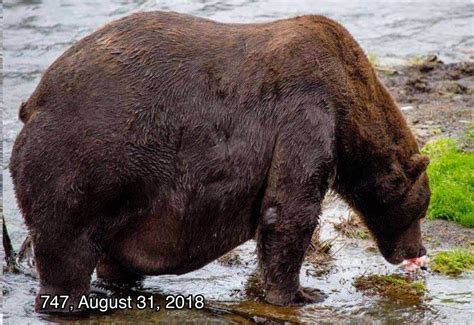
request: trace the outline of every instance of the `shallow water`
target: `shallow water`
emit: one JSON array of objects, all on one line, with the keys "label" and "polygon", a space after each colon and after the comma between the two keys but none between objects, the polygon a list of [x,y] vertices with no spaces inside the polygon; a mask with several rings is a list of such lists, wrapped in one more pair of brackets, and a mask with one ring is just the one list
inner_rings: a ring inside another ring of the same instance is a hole
[{"label": "shallow water", "polygon": [[[14,244],[18,248],[26,232],[17,208],[7,168],[13,142],[21,127],[17,117],[19,104],[28,98],[45,70],[66,48],[104,23],[138,10],[173,10],[227,22],[243,22],[262,21],[308,13],[323,14],[342,22],[367,51],[391,62],[399,62],[420,54],[436,54],[445,61],[474,60],[473,46],[474,6],[471,1],[353,1],[266,1],[262,0],[204,1],[130,1],[124,0],[80,1],[33,0],[11,1],[4,3],[4,36],[3,125],[3,184],[4,212]],[[205,311],[153,312],[124,311],[105,316],[94,316],[94,320],[134,319],[138,317],[143,320],[213,320],[242,321],[268,319],[298,321],[372,320],[439,321],[467,322],[474,314],[471,309],[474,302],[472,286],[473,274],[468,274],[456,279],[435,275],[425,275],[430,299],[422,306],[408,306],[381,298],[367,297],[356,291],[352,284],[353,277],[364,272],[386,273],[398,270],[383,261],[379,254],[369,249],[370,241],[359,241],[340,238],[335,241],[336,258],[329,273],[315,276],[315,266],[307,262],[302,272],[302,284],[323,289],[330,296],[323,304],[299,308],[277,308],[253,301],[243,289],[255,268],[254,243],[248,242],[237,249],[243,263],[235,266],[224,266],[215,262],[198,271],[182,276],[164,276],[151,278],[145,281],[142,291],[155,294],[204,294],[210,306]],[[6,275],[3,280],[4,290],[3,309],[5,323],[52,321],[57,319],[39,316],[33,313],[32,306],[36,284],[35,280],[23,275]],[[345,213],[342,203],[336,203],[324,213],[325,226],[322,236],[329,239],[336,236],[328,220],[333,220]]]},{"label": "shallow water", "polygon": [[[326,268],[309,261],[305,261],[301,274],[302,285],[321,289],[330,296],[322,303],[304,307],[284,308],[271,306],[256,299],[261,291],[259,284],[252,281],[256,267],[255,245],[252,240],[237,248],[234,252],[239,256],[238,262],[230,266],[216,261],[197,271],[181,276],[164,276],[147,278],[142,287],[134,290],[135,294],[153,294],[157,301],[163,301],[165,295],[175,294],[190,295],[204,295],[206,299],[206,308],[200,311],[196,310],[171,311],[162,309],[158,312],[151,310],[139,311],[135,310],[117,311],[111,314],[91,316],[87,319],[73,318],[77,322],[130,320],[175,322],[184,320],[245,323],[255,321],[324,322],[332,323],[336,321],[346,322],[363,321],[390,323],[411,322],[467,323],[474,315],[472,308],[474,301],[472,286],[474,274],[469,272],[458,278],[451,278],[426,272],[418,272],[415,277],[424,281],[428,290],[421,303],[413,305],[402,299],[396,300],[375,296],[367,296],[355,289],[352,280],[357,276],[374,273],[378,274],[403,273],[398,267],[387,264],[374,248],[370,240],[349,239],[340,235],[334,230],[333,223],[348,215],[348,209],[341,201],[335,201],[327,206],[322,218],[321,240],[332,239],[334,258]],[[8,274],[4,279],[4,322],[10,324],[29,321],[54,322],[65,319],[49,316],[39,316],[32,311],[36,282],[28,276]]]}]

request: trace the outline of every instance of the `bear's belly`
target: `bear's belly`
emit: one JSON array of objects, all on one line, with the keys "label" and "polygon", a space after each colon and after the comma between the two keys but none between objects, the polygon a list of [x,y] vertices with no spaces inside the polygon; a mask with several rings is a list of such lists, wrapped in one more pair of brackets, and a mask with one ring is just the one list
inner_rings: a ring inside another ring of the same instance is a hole
[{"label": "bear's belly", "polygon": [[[164,274],[180,274],[197,269],[214,260],[254,236],[260,214],[261,202],[265,191],[266,175],[271,161],[274,141],[269,141],[262,135],[238,135],[236,130],[233,136],[210,147],[205,143],[196,143],[192,148],[183,144],[176,161],[176,168],[170,168],[169,180],[162,184],[171,184],[162,187],[154,201],[148,215],[130,220],[127,226],[114,237],[111,257],[138,273],[153,275]],[[191,137],[197,139],[201,136],[196,133]],[[261,128],[252,128],[256,133]]]},{"label": "bear's belly", "polygon": [[182,215],[177,215],[173,213],[165,214],[154,213],[134,222],[114,236],[109,251],[113,258],[126,267],[137,273],[148,275],[173,274],[183,274],[197,269],[211,262],[246,241],[254,237],[259,216],[260,196],[253,194],[244,199],[235,199],[219,208],[195,208]]}]

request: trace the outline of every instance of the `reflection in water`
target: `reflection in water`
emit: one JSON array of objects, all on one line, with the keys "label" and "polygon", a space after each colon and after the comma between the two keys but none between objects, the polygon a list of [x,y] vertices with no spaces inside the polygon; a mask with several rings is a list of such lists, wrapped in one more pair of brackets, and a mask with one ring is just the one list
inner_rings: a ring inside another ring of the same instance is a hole
[{"label": "reflection in water", "polygon": [[[9,0],[4,5],[4,71],[3,148],[4,210],[14,243],[17,248],[26,232],[17,208],[7,167],[14,138],[22,127],[17,117],[19,104],[28,98],[45,70],[68,46],[105,23],[134,11],[147,10],[173,10],[227,22],[256,22],[304,14],[324,14],[343,23],[367,51],[393,61],[407,58],[412,55],[434,53],[444,60],[472,60],[474,41],[472,31],[474,7],[470,1],[431,1],[422,3],[414,1],[296,1],[242,0],[220,1],[174,1],[166,0],[146,1],[108,0],[98,1]],[[370,248],[370,241],[361,244],[339,237],[334,243],[333,250],[338,252],[328,272],[320,272],[317,265],[306,261],[302,273],[302,285],[323,289],[329,296],[323,304],[298,308],[278,308],[258,302],[261,292],[253,276],[256,266],[253,242],[248,242],[237,249],[241,262],[228,266],[215,262],[198,271],[181,276],[162,276],[147,279],[140,291],[159,296],[170,294],[204,294],[209,303],[205,311],[121,311],[105,316],[91,316],[90,320],[113,321],[118,319],[139,321],[162,320],[230,321],[239,322],[266,320],[315,321],[359,320],[410,321],[447,320],[466,323],[473,315],[469,308],[474,302],[473,292],[468,290],[473,280],[472,274],[456,279],[430,275],[425,278],[431,299],[425,303],[429,308],[407,307],[382,298],[364,296],[351,285],[354,276],[367,272],[381,273],[392,272],[395,268],[386,264],[377,252]],[[55,317],[34,315],[33,304],[37,281],[27,276],[19,275],[6,275],[3,280],[3,309],[5,323],[47,322],[59,320]],[[346,207],[336,202],[325,210],[322,238],[333,238],[337,236],[328,220],[338,219]]]}]

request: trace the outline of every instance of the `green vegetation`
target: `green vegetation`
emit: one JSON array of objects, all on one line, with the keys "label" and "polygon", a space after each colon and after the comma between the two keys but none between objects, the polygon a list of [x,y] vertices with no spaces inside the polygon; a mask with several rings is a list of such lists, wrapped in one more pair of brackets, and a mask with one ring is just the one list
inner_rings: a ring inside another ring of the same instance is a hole
[{"label": "green vegetation", "polygon": [[354,233],[354,237],[362,239],[368,239],[369,237],[366,231],[365,231],[361,229],[357,229]]},{"label": "green vegetation", "polygon": [[463,271],[474,270],[474,256],[473,252],[465,249],[456,249],[449,251],[444,251],[437,253],[433,260],[431,264],[431,268],[433,271],[448,275],[455,276],[460,275]]},{"label": "green vegetation", "polygon": [[344,235],[350,238],[365,239],[369,238],[368,232],[363,224],[360,219],[361,218],[352,211],[348,219],[342,219],[340,223],[334,224],[334,228],[339,232]]},{"label": "green vegetation", "polygon": [[471,122],[468,129],[467,133],[467,137],[470,141],[474,141],[474,122]]},{"label": "green vegetation", "polygon": [[[446,138],[440,138],[428,144],[422,149],[423,153],[429,155],[431,161],[428,167],[428,172],[432,194],[428,214],[429,218],[439,218],[456,221],[467,227],[474,227],[474,152],[462,152],[454,139]],[[469,129],[468,138],[474,137],[474,132]]]},{"label": "green vegetation", "polygon": [[409,278],[398,275],[374,275],[370,275],[357,277],[354,282],[356,289],[370,295],[380,295],[391,299],[400,300],[409,303],[416,303],[421,302],[421,298],[423,297],[427,290],[424,282],[420,280],[413,280]]},{"label": "green vegetation", "polygon": [[372,65],[373,66],[375,66],[379,64],[379,61],[378,56],[372,53],[368,53],[370,54],[367,54],[367,57],[369,61]]}]

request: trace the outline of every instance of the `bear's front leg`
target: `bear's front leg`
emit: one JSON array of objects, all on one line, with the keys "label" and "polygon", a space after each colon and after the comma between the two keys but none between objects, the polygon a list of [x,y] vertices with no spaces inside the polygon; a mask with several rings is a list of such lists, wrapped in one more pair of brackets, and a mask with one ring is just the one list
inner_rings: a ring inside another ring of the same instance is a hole
[{"label": "bear's front leg", "polygon": [[316,289],[302,288],[299,281],[299,275],[306,251],[310,243],[313,232],[318,223],[322,201],[335,175],[335,144],[332,119],[329,111],[323,111],[311,120],[304,114],[294,115],[295,120],[289,120],[290,125],[279,135],[275,145],[272,161],[267,176],[265,193],[262,204],[260,219],[257,230],[257,246],[260,269],[263,278],[267,302],[277,305],[295,305],[318,302],[324,300],[324,295]]},{"label": "bear's front leg", "polygon": [[291,200],[290,202],[269,206],[263,214],[257,237],[261,271],[263,276],[267,302],[277,305],[296,305],[319,302],[324,299],[324,295],[316,289],[304,288],[300,286],[299,275],[306,251],[310,243],[313,232],[317,224],[317,220],[320,210],[319,205]]}]

